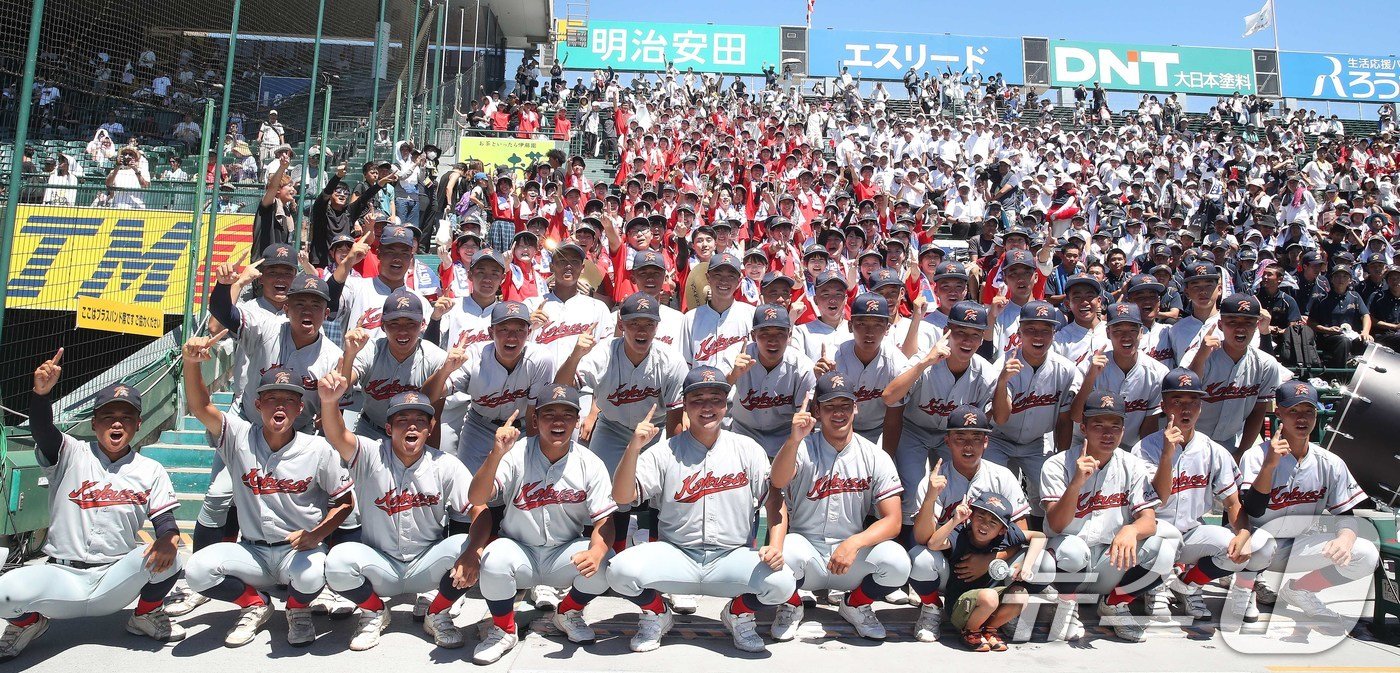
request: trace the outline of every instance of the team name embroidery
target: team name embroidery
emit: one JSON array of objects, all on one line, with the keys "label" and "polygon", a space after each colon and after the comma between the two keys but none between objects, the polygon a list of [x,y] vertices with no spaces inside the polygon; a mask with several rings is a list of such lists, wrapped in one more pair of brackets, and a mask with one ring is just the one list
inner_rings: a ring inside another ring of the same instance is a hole
[{"label": "team name embroidery", "polygon": [[759,393],[751,388],[746,395],[740,400],[740,405],[750,411],[788,406],[792,406],[794,402],[794,395],[790,394],[786,395],[779,394]]},{"label": "team name embroidery", "polygon": [[671,335],[661,336],[655,336],[655,341],[659,341],[668,345],[673,345],[674,339]]},{"label": "team name embroidery", "polygon": [[1181,472],[1173,477],[1172,484],[1172,493],[1174,494],[1193,489],[1205,489],[1208,485],[1208,481],[1206,475],[1196,474],[1189,474],[1185,472]]},{"label": "team name embroidery", "polygon": [[1083,518],[1096,511],[1112,509],[1128,506],[1128,494],[1123,492],[1104,495],[1100,491],[1090,494],[1082,494],[1078,499],[1075,518]]},{"label": "team name embroidery", "polygon": [[701,340],[693,360],[698,363],[711,359],[728,348],[745,340],[749,336],[745,334],[728,337],[719,335],[712,335]]},{"label": "team name embroidery", "polygon": [[405,384],[396,380],[386,379],[370,381],[364,388],[365,393],[374,399],[379,400],[385,400],[390,399],[395,395],[404,392],[416,392],[420,390],[419,387]]},{"label": "team name embroidery", "polygon": [[939,399],[931,399],[926,404],[917,407],[929,415],[947,417],[959,404],[955,401],[946,401]]},{"label": "team name embroidery", "polygon": [[868,388],[864,385],[854,391],[857,403],[878,399],[882,396],[883,388],[877,389],[872,389]]},{"label": "team name embroidery", "polygon": [[491,341],[491,336],[484,330],[479,331],[469,332],[465,343],[468,346],[480,343]]},{"label": "team name embroidery", "polygon": [[1166,349],[1150,348],[1145,353],[1152,358],[1159,361],[1166,361],[1173,358],[1173,351],[1168,348]]},{"label": "team name embroidery", "polygon": [[488,408],[495,408],[528,397],[528,389],[516,389],[514,390],[504,390],[498,393],[481,396],[474,399],[473,403]]},{"label": "team name embroidery", "polygon": [[672,498],[679,503],[695,503],[706,496],[730,490],[747,487],[749,483],[748,474],[742,471],[724,475],[716,476],[711,470],[702,475],[698,473],[686,477]]},{"label": "team name embroidery", "polygon": [[392,515],[420,507],[430,507],[438,504],[441,499],[440,494],[418,493],[391,489],[374,501],[375,506],[387,514]]},{"label": "team name embroidery", "polygon": [[542,327],[537,338],[537,343],[547,344],[562,338],[578,336],[593,330],[596,325],[595,323],[581,323],[577,324],[569,323],[550,323]]},{"label": "team name embroidery", "polygon": [[366,310],[363,316],[363,325],[364,329],[369,330],[380,328],[382,325],[382,309],[371,309]]},{"label": "team name embroidery", "polygon": [[127,505],[146,505],[149,499],[150,490],[140,491],[132,489],[115,489],[109,484],[101,484],[96,481],[85,480],[79,486],[68,494],[68,499],[82,509],[88,509]]},{"label": "team name embroidery", "polygon": [[266,495],[280,493],[297,494],[306,492],[314,479],[310,477],[298,480],[278,478],[270,475],[263,475],[258,468],[253,468],[241,478],[243,484],[249,488],[256,495]]},{"label": "team name embroidery", "polygon": [[541,487],[540,481],[523,484],[519,492],[513,499],[513,505],[520,510],[528,511],[540,507],[552,505],[585,503],[587,496],[587,492],[583,490],[567,488],[557,489],[552,484]]},{"label": "team name embroidery", "polygon": [[1240,399],[1257,397],[1260,389],[1260,384],[1245,386],[1236,385],[1232,382],[1224,382],[1220,383],[1213,383],[1207,386],[1204,401],[1209,402],[1218,402],[1231,399]]},{"label": "team name embroidery", "polygon": [[1059,398],[1058,394],[1054,393],[1038,394],[1029,393],[1013,399],[1012,413],[1017,413],[1028,409],[1056,404]]},{"label": "team name embroidery", "polygon": [[1279,510],[1298,505],[1320,502],[1327,492],[1326,487],[1314,490],[1301,490],[1296,487],[1286,490],[1282,487],[1278,487],[1271,490],[1268,508],[1272,510]]},{"label": "team name embroidery", "polygon": [[661,390],[651,387],[641,388],[635,385],[624,388],[620,388],[615,391],[606,398],[609,402],[615,406],[621,406],[625,404],[640,402],[652,397],[659,397]]},{"label": "team name embroidery", "polygon": [[1125,413],[1138,412],[1146,412],[1150,407],[1147,399],[1137,399],[1125,401],[1124,409]]},{"label": "team name embroidery", "polygon": [[873,480],[869,477],[856,477],[848,478],[833,474],[828,476],[818,477],[805,496],[809,500],[818,500],[842,493],[855,493],[869,491]]}]

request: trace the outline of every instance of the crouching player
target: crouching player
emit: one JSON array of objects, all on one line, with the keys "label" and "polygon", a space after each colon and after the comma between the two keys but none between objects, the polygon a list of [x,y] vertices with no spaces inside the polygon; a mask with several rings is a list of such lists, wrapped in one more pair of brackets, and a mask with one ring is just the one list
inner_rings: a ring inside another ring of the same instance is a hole
[{"label": "crouching player", "polygon": [[[872,609],[872,602],[905,585],[909,572],[909,556],[894,539],[901,527],[900,481],[891,456],[854,432],[855,392],[846,376],[831,371],[816,382],[816,414],[801,409],[793,416],[790,435],[773,461],[771,486],[784,491],[790,519],[783,549],[785,562],[796,578],[798,587],[809,590],[834,589],[846,594],[837,612],[865,638],[882,640],[887,632]],[[797,592],[778,608],[772,627],[772,638],[782,641],[794,638],[804,612]],[[863,525],[869,516],[876,520],[868,526]]]}]

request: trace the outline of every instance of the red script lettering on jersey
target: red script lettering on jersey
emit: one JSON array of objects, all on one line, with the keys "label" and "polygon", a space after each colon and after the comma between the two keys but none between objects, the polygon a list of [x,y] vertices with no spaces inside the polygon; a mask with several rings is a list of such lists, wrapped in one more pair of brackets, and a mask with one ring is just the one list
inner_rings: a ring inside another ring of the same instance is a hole
[{"label": "red script lettering on jersey", "polygon": [[68,499],[82,509],[87,509],[126,505],[144,505],[148,502],[150,491],[139,491],[132,489],[114,489],[111,484],[101,484],[97,481],[85,480],[79,486],[68,494]]},{"label": "red script lettering on jersey", "polygon": [[241,482],[255,494],[262,495],[281,493],[297,494],[306,492],[314,479],[310,477],[298,480],[279,478],[269,475],[263,475],[258,468],[251,468],[249,472],[241,477]]},{"label": "red script lettering on jersey", "polygon": [[537,481],[523,484],[519,492],[512,501],[514,506],[521,510],[528,511],[537,508],[550,505],[585,503],[587,496],[587,491],[568,488],[558,489],[552,484],[541,486],[541,482]]},{"label": "red script lettering on jersey", "polygon": [[712,335],[702,340],[694,354],[694,361],[698,363],[711,359],[731,346],[737,344],[749,337],[748,333],[741,335],[729,337],[717,335]]},{"label": "red script lettering on jersey", "polygon": [[1075,517],[1082,518],[1096,511],[1128,506],[1128,496],[1125,492],[1106,494],[1096,492],[1088,494],[1082,494],[1078,499]]},{"label": "red script lettering on jersey", "polygon": [[854,477],[848,478],[837,475],[830,475],[817,478],[805,496],[809,500],[818,500],[842,493],[856,493],[866,491],[870,489],[872,482],[871,477]]},{"label": "red script lettering on jersey", "polygon": [[375,506],[387,514],[392,515],[420,507],[430,507],[439,503],[441,499],[439,494],[415,493],[392,488],[374,501]]},{"label": "red script lettering on jersey", "polygon": [[788,406],[792,406],[794,402],[794,395],[790,394],[786,395],[778,394],[760,393],[750,388],[747,394],[739,401],[740,405],[750,411]]},{"label": "red script lettering on jersey", "polygon": [[716,476],[712,471],[708,471],[703,475],[696,473],[688,476],[683,480],[680,488],[673,496],[676,502],[683,503],[693,503],[708,495],[749,486],[748,474],[742,471],[724,475]]}]

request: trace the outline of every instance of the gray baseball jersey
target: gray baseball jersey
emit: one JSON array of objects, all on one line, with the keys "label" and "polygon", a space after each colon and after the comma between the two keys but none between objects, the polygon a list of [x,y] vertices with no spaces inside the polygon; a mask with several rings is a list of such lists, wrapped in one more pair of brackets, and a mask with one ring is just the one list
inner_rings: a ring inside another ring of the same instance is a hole
[{"label": "gray baseball jersey", "polygon": [[[935,515],[940,524],[951,518],[957,505],[965,499],[974,500],[982,493],[987,492],[999,495],[1008,503],[1012,511],[1013,522],[1027,516],[1030,512],[1030,506],[1019,478],[1006,467],[984,460],[980,460],[977,471],[970,480],[957,471],[950,460],[944,460],[939,472],[947,478],[947,484],[936,501]],[[917,503],[921,505],[928,492],[928,479],[920,480],[917,492]]]},{"label": "gray baseball jersey", "polygon": [[924,370],[904,400],[904,428],[900,443],[905,446],[911,439],[927,446],[941,441],[946,431],[948,414],[963,403],[985,409],[990,403],[996,380],[996,367],[980,356],[974,354],[968,367],[960,376],[955,376],[950,370],[946,359]]},{"label": "gray baseball jersey", "polygon": [[359,510],[364,543],[400,561],[410,561],[445,537],[447,519],[462,522],[470,522],[468,492],[472,476],[457,457],[427,447],[413,465],[407,466],[394,454],[389,440],[376,441],[357,436],[357,450],[349,465],[349,473],[354,482],[354,491]]},{"label": "gray baseball jersey", "polygon": [[[1179,447],[1173,457],[1172,491],[1157,508],[1157,520],[1169,522],[1184,534],[1201,524],[1201,519],[1213,509],[1215,505],[1238,491],[1239,473],[1232,455],[1200,430],[1198,426],[1191,439],[1184,447]],[[1147,465],[1149,481],[1160,465],[1164,441],[1164,431],[1159,431],[1144,438],[1133,447],[1132,453]]]},{"label": "gray baseball jersey", "polygon": [[[659,307],[660,318],[653,340],[672,348],[678,348],[682,342],[685,317],[681,312],[662,303]],[[619,325],[619,312],[615,310],[612,314],[611,322],[614,328],[614,334],[620,334],[621,329]]]},{"label": "gray baseball jersey", "polygon": [[[1202,400],[1202,407],[1195,428],[1224,445],[1234,447],[1237,435],[1243,430],[1246,419],[1253,410],[1257,402],[1273,400],[1278,387],[1282,382],[1292,378],[1292,374],[1272,356],[1250,345],[1239,361],[1233,361],[1223,348],[1217,349],[1207,358],[1202,380],[1206,393]],[[1183,362],[1191,363],[1200,349],[1187,351]]]},{"label": "gray baseball jersey", "polygon": [[598,343],[613,336],[616,322],[606,305],[591,296],[578,294],[566,301],[560,299],[552,293],[543,296],[540,306],[548,317],[547,321],[531,334],[531,342],[547,349],[555,363],[563,363],[573,351],[579,336],[590,332]]},{"label": "gray baseball jersey", "polygon": [[1056,330],[1052,347],[1053,351],[1077,366],[1084,361],[1090,358],[1096,349],[1110,346],[1104,324],[1101,322],[1093,328],[1086,328],[1074,322],[1070,322]]},{"label": "gray baseball jersey", "polygon": [[[1368,498],[1356,482],[1342,458],[1316,444],[1310,444],[1308,451],[1300,463],[1291,453],[1280,457],[1274,471],[1267,508],[1263,516],[1251,517],[1251,523],[1257,526],[1282,517],[1298,515],[1300,522],[1311,522],[1310,517],[1326,513],[1337,514],[1347,512]],[[1263,464],[1264,452],[1272,450],[1267,442],[1263,441],[1240,456],[1241,490],[1252,488]],[[1274,535],[1282,537],[1284,533],[1276,531]]]},{"label": "gray baseball jersey", "polygon": [[749,438],[722,429],[713,447],[707,448],[686,431],[642,453],[637,461],[636,474],[638,497],[631,505],[649,503],[659,510],[660,539],[684,549],[728,550],[747,546],[755,516],[769,489],[769,460],[762,448]]},{"label": "gray baseball jersey", "polygon": [[685,313],[682,323],[681,345],[684,358],[689,366],[708,365],[714,366],[724,371],[729,371],[742,345],[750,337],[755,307],[736,300],[723,314],[716,311],[707,304],[700,306]]},{"label": "gray baseball jersey", "polygon": [[[1116,365],[1110,352],[1109,362],[1094,382],[1092,391],[1099,393],[1117,393],[1123,396],[1125,404],[1124,433],[1120,446],[1129,449],[1139,440],[1139,430],[1145,418],[1161,413],[1161,381],[1168,371],[1161,363],[1139,354],[1133,367],[1126,372]],[[1083,444],[1082,432],[1076,423],[1073,444],[1078,447]],[[1080,365],[1081,381],[1088,370],[1091,362],[1087,360]]]},{"label": "gray baseball jersey", "polygon": [[949,316],[941,310],[933,310],[925,316],[924,321],[928,323],[940,333],[948,327]]},{"label": "gray baseball jersey", "polygon": [[789,534],[796,533],[811,541],[836,544],[864,530],[866,517],[876,515],[878,502],[901,494],[903,489],[890,455],[854,432],[844,448],[838,451],[818,432],[813,432],[797,450],[795,475],[784,491],[788,506]]},{"label": "gray baseball jersey", "polygon": [[[577,376],[580,386],[592,389],[601,418],[625,427],[633,428],[645,419],[659,424],[668,410],[677,409],[681,407],[681,389],[687,369],[684,363],[673,350],[654,342],[646,357],[635,367],[625,353],[623,341],[615,338],[596,345],[580,364]],[[647,419],[647,412],[654,402],[657,406],[657,414],[651,419]]]},{"label": "gray baseball jersey", "polygon": [[317,391],[317,381],[335,368],[343,354],[342,350],[320,334],[315,341],[303,348],[297,349],[292,339],[289,323],[284,321],[268,321],[247,325],[240,331],[238,348],[246,352],[248,359],[248,380],[240,395],[243,415],[249,419],[261,418],[255,404],[262,374],[278,366],[283,366],[300,376],[303,389],[303,411],[294,424],[298,430],[305,430],[312,427],[314,417],[320,410],[320,401]]},{"label": "gray baseball jersey", "polygon": [[445,349],[453,347],[462,332],[467,332],[467,347],[483,345],[492,341],[489,332],[491,312],[496,303],[495,301],[484,307],[479,305],[473,297],[456,298],[453,308],[444,315],[440,322],[439,346]]},{"label": "gray baseball jersey", "polygon": [[782,360],[772,370],[768,370],[757,360],[758,345],[750,343],[744,350],[755,359],[753,366],[743,373],[733,387],[731,394],[730,418],[738,431],[745,430],[760,434],[786,433],[790,430],[792,417],[815,387],[814,362],[790,345],[784,351]]},{"label": "gray baseball jersey", "polygon": [[421,340],[412,354],[405,360],[401,362],[391,354],[388,338],[381,336],[367,344],[356,356],[353,367],[358,377],[357,385],[365,392],[362,414],[373,427],[382,429],[387,422],[387,412],[390,399],[398,393],[413,390],[420,390],[430,377],[442,367],[446,359],[446,353],[434,344]]},{"label": "gray baseball jersey", "polygon": [[115,462],[110,461],[95,442],[85,442],[63,433],[56,464],[49,465],[40,450],[34,453],[47,480],[50,522],[43,549],[44,553],[52,558],[98,564],[115,562],[141,545],[137,534],[148,520],[176,508],[178,504],[169,476],[162,464],[133,450]]},{"label": "gray baseball jersey", "polygon": [[505,506],[501,535],[529,547],[553,547],[582,538],[585,529],[613,513],[618,508],[611,495],[611,480],[602,461],[582,445],[572,443],[564,458],[552,463],[544,456],[536,437],[520,439],[500,462],[495,477],[495,491],[492,504]]},{"label": "gray baseball jersey", "polygon": [[909,360],[901,353],[882,344],[875,357],[867,364],[861,362],[855,354],[855,341],[847,341],[840,345],[830,357],[835,365],[835,371],[848,378],[848,384],[853,387],[856,398],[857,412],[854,423],[857,432],[868,432],[877,431],[883,427],[886,408],[881,396],[888,384],[899,374],[910,367]]},{"label": "gray baseball jersey", "polygon": [[[270,320],[287,321],[287,316],[263,297],[259,296],[253,299],[245,300],[239,303],[238,307],[241,320],[240,331],[250,325]],[[235,349],[232,380],[232,390],[241,390],[246,387],[248,379],[248,356],[245,349]]]},{"label": "gray baseball jersey", "polygon": [[1007,305],[998,316],[993,326],[993,341],[998,353],[1005,354],[1020,346],[1019,323],[1022,305],[1009,300]]},{"label": "gray baseball jersey", "polygon": [[853,339],[853,335],[850,330],[848,321],[843,318],[838,326],[833,327],[819,320],[815,320],[796,326],[793,331],[792,345],[798,348],[809,358],[814,361],[820,359],[824,348],[828,358],[833,358],[834,354],[841,345]]},{"label": "gray baseball jersey", "polygon": [[[364,327],[372,339],[382,336],[382,317],[384,301],[394,290],[377,277],[371,278],[349,277],[340,296],[339,311],[336,318],[347,334],[352,329],[363,319]],[[413,291],[422,298],[423,320],[426,325],[432,311],[432,303],[422,293],[404,285],[405,290]]]},{"label": "gray baseball jersey", "polygon": [[1199,347],[1204,337],[1208,332],[1213,330],[1217,336],[1222,336],[1218,329],[1219,315],[1218,313],[1203,322],[1194,316],[1188,313],[1171,326],[1168,333],[1168,342],[1172,351],[1172,356],[1176,363],[1183,365],[1189,361],[1185,357],[1187,353]]},{"label": "gray baseball jersey", "polygon": [[465,364],[449,376],[448,391],[467,394],[471,397],[470,412],[477,414],[487,421],[504,422],[518,409],[522,421],[527,407],[533,406],[533,401],[554,378],[555,366],[545,349],[527,346],[513,370],[507,371],[497,358],[495,342],[473,351]]},{"label": "gray baseball jersey", "polygon": [[[918,332],[916,351],[912,359],[922,358],[937,345],[941,338],[941,331],[925,321],[919,321],[917,328]],[[899,352],[903,353],[903,348],[910,324],[910,318],[899,316],[891,326],[884,337],[884,343]]]},{"label": "gray baseball jersey", "polygon": [[213,446],[233,478],[233,496],[237,510],[240,533],[247,540],[273,543],[283,541],[291,532],[312,529],[322,521],[330,503],[351,489],[353,483],[339,456],[324,438],[296,432],[291,442],[276,451],[271,450],[264,439],[261,425],[248,422],[233,414],[223,413],[223,427]]},{"label": "gray baseball jersey", "polygon": [[[1077,500],[1075,516],[1065,530],[1052,531],[1047,527],[1047,535],[1074,535],[1086,541],[1090,546],[1109,543],[1121,528],[1132,521],[1138,512],[1159,506],[1160,502],[1151,486],[1149,469],[1141,459],[1120,448],[1115,448],[1112,456],[1082,486]],[[1079,449],[1072,448],[1048,458],[1043,466],[1040,483],[1042,504],[1047,510],[1064,495],[1076,468],[1076,462],[1083,452]]]},{"label": "gray baseball jersey", "polygon": [[[1082,376],[1070,361],[1052,351],[1039,368],[1033,368],[1023,359],[1021,371],[1008,382],[1012,406],[1011,416],[1006,423],[996,424],[991,435],[992,441],[1012,446],[1044,449],[1046,436],[1053,432],[1061,413],[1068,412],[1081,384]],[[1008,358],[1004,358],[996,368],[998,377]],[[1019,351],[1009,356],[1019,358]]]},{"label": "gray baseball jersey", "polygon": [[1161,363],[1169,370],[1178,365],[1171,343],[1171,326],[1161,323],[1154,322],[1152,326],[1143,331],[1140,341],[1139,350],[1149,357]]}]

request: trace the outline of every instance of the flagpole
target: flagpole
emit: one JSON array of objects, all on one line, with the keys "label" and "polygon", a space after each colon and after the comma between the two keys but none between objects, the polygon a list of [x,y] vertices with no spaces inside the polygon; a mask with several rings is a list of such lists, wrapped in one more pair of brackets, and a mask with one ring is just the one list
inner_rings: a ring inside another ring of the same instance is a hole
[{"label": "flagpole", "polygon": [[1283,93],[1281,65],[1282,60],[1279,47],[1278,28],[1278,18],[1277,13],[1276,0],[1268,0],[1269,2],[1275,49],[1276,69],[1276,76],[1278,79],[1279,94],[1280,99],[1283,103],[1282,107],[1286,107],[1286,99]]}]

